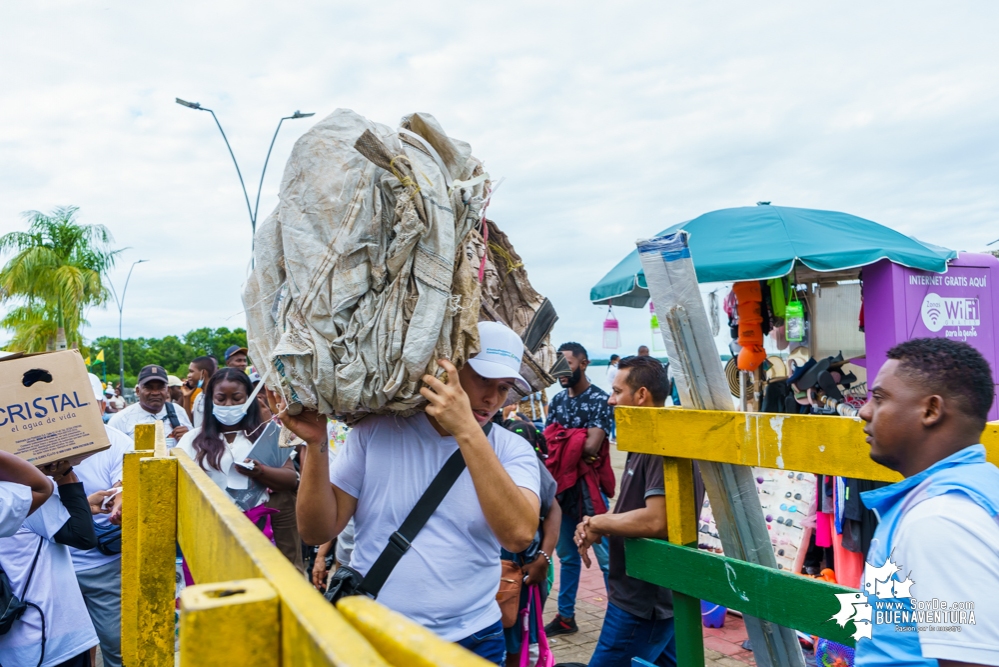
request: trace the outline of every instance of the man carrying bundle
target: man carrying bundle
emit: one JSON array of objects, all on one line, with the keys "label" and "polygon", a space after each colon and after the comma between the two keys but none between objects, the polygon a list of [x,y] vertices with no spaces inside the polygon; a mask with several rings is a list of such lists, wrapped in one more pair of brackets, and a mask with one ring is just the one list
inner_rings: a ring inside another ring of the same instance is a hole
[{"label": "man carrying bundle", "polygon": [[[502,406],[515,381],[526,383],[519,373],[524,347],[518,335],[502,324],[481,321],[478,326],[481,350],[458,371],[447,359],[437,362],[447,373],[446,382],[426,374],[422,394],[429,402],[425,412],[408,417],[371,415],[352,429],[344,448],[330,468],[325,416],[309,410],[294,417],[281,413],[282,423],[307,443],[297,504],[298,524],[302,539],[309,544],[322,544],[337,536],[353,516],[357,530],[350,567],[366,579],[359,584],[363,592],[376,595],[381,603],[496,664],[503,664],[505,649],[501,613],[495,599],[501,574],[500,546],[516,554],[529,546],[537,529],[539,510],[539,472],[536,457],[527,441],[502,428],[491,428],[490,420]],[[416,536],[407,540],[400,529],[433,480],[459,450],[465,466]],[[393,548],[402,554],[380,587],[371,583],[373,570],[385,570],[375,563]],[[268,392],[276,415],[285,407],[273,392]]]}]

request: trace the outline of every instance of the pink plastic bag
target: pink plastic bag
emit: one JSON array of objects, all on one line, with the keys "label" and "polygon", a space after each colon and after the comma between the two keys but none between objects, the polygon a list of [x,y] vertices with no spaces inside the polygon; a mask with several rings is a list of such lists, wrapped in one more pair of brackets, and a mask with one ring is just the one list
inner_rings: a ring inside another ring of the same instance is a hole
[{"label": "pink plastic bag", "polygon": [[259,505],[244,512],[245,516],[256,525],[261,518],[265,518],[265,522],[261,531],[269,540],[273,545],[275,542],[271,520],[271,515],[279,513],[279,509],[269,508],[263,505]]},{"label": "pink plastic bag", "polygon": [[538,585],[531,585],[528,591],[528,605],[521,612],[521,624],[523,629],[520,659],[520,667],[529,667],[530,651],[530,634],[529,630],[530,610],[533,603],[536,608],[537,630],[539,650],[539,657],[534,667],[554,667],[555,659],[550,649],[544,629],[540,589]]}]

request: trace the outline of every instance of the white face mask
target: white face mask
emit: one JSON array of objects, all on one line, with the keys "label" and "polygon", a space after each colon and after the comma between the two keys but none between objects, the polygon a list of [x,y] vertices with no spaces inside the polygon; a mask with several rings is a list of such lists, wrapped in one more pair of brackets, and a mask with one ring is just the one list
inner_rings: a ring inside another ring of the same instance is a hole
[{"label": "white face mask", "polygon": [[223,406],[213,402],[213,413],[220,423],[227,426],[234,426],[240,422],[246,415],[249,405],[256,400],[258,394],[264,386],[264,380],[269,373],[269,368],[261,378],[257,386],[243,404],[231,406]]},{"label": "white face mask", "polygon": [[213,414],[218,421],[224,425],[229,426],[234,426],[240,422],[246,415],[248,407],[249,401],[243,404],[228,406],[213,404]]}]

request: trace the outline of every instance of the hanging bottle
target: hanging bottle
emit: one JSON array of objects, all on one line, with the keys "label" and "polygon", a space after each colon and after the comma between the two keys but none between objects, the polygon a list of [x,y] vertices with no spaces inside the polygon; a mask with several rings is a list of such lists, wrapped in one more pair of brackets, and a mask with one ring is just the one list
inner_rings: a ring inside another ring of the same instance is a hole
[{"label": "hanging bottle", "polygon": [[616,349],[620,347],[621,343],[619,324],[618,320],[614,316],[611,305],[609,305],[606,317],[603,323],[603,348],[608,349]]}]

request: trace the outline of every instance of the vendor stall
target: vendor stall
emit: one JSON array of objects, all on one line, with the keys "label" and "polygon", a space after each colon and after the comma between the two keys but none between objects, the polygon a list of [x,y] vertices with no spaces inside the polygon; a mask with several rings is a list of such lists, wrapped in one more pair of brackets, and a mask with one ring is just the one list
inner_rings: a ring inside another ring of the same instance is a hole
[{"label": "vendor stall", "polygon": [[[729,299],[732,334],[729,381],[744,410],[787,413],[855,415],[866,398],[866,379],[875,377],[891,346],[915,337],[936,336],[962,339],[980,350],[996,369],[999,356],[992,318],[999,312],[999,294],[991,291],[999,261],[990,255],[959,253],[914,239],[874,222],[844,213],[761,205],[715,211],[665,229],[656,239],[685,231],[698,283],[733,283],[735,294]],[[837,478],[818,479],[809,473],[758,468],[753,471],[778,567],[801,573],[806,564],[817,575],[825,548],[835,551],[841,583],[857,586],[864,548],[864,509],[844,502],[854,481]],[[637,250],[628,255],[591,289],[591,303],[640,308],[650,299],[649,287]],[[698,537],[702,547],[721,552],[718,530],[706,506]],[[999,408],[994,404],[991,419],[999,419]],[[739,355],[749,345],[752,353]]]}]

